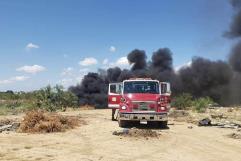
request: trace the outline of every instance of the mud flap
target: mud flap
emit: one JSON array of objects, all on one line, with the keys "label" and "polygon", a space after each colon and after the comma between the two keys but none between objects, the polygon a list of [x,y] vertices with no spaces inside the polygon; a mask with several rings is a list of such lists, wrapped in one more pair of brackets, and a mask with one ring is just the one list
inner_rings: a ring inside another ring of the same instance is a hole
[{"label": "mud flap", "polygon": [[118,120],[119,109],[116,109],[114,115],[114,119],[117,120]]}]

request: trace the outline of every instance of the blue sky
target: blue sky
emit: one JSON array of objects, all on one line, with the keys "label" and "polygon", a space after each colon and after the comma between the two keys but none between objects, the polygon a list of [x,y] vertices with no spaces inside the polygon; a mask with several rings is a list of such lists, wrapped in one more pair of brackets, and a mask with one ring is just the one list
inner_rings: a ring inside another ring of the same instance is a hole
[{"label": "blue sky", "polygon": [[153,52],[160,48],[166,47],[170,48],[173,53],[174,63],[174,67],[178,67],[190,61],[193,56],[200,56],[214,60],[219,59],[225,60],[229,52],[233,42],[223,37],[222,33],[227,30],[233,14],[231,7],[227,0],[148,0],[123,0],[119,1],[109,0],[40,0],[42,1],[18,0],[1,0],[0,6],[0,91],[9,90],[33,90],[51,84],[53,85],[57,83],[62,84],[67,87],[80,81],[84,74],[90,71],[97,71],[98,68],[105,68],[117,65],[123,68],[130,68],[127,63],[125,57],[130,51],[136,48],[145,50],[149,60]]}]

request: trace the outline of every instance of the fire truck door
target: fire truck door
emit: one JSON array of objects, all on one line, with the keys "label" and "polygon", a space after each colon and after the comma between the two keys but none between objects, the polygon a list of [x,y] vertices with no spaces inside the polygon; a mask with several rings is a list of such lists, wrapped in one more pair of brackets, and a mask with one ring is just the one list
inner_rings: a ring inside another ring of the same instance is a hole
[{"label": "fire truck door", "polygon": [[119,108],[120,98],[121,100],[122,88],[122,83],[111,83],[109,84],[108,95],[108,108]]}]

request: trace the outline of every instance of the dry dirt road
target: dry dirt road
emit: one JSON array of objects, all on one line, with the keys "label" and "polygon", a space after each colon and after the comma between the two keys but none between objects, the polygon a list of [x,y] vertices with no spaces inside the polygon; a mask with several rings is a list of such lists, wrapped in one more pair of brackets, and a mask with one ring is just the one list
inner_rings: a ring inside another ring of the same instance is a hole
[{"label": "dry dirt road", "polygon": [[144,138],[135,138],[111,135],[114,130],[121,130],[116,122],[110,121],[110,110],[85,110],[81,111],[66,112],[65,114],[72,115],[80,115],[87,121],[88,125],[84,125],[75,129],[63,133],[43,134],[27,134],[11,132],[7,134],[5,133],[0,133],[0,160],[23,161],[33,160],[37,161],[42,160],[81,161],[162,161],[241,161],[241,140],[229,138],[226,135],[234,132],[234,130],[228,129],[223,129],[212,127],[198,127],[194,125],[192,129],[186,128],[191,124],[169,121],[175,125],[169,125],[169,129],[158,129],[157,131],[161,134],[159,138],[150,138],[147,140]]}]

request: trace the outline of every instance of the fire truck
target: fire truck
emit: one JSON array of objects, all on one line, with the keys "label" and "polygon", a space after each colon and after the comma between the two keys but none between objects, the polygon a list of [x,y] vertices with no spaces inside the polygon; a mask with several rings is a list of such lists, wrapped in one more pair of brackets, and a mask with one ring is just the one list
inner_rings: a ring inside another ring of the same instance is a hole
[{"label": "fire truck", "polygon": [[108,91],[108,108],[112,108],[112,120],[118,120],[119,126],[121,127],[125,127],[129,125],[129,123],[138,122],[142,124],[148,124],[154,122],[162,126],[167,126],[168,118],[168,112],[170,108],[170,104],[171,100],[170,98],[171,94],[170,83],[166,82],[160,82],[157,80],[146,78],[132,78],[119,83],[110,83]]}]

